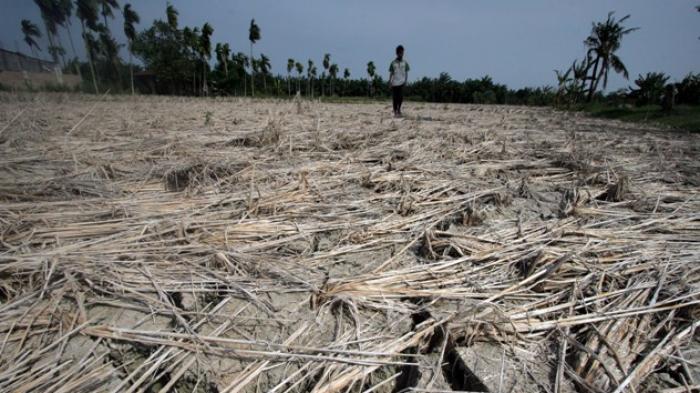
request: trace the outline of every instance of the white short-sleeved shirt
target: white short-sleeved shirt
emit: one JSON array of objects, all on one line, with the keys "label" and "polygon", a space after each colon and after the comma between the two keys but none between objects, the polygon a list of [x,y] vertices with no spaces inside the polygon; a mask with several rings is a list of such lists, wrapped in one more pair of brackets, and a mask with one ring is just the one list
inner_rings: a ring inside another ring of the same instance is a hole
[{"label": "white short-sleeved shirt", "polygon": [[407,62],[404,60],[398,61],[400,60],[395,59],[391,64],[389,69],[391,86],[399,86],[404,85],[407,81],[407,75],[410,68]]}]

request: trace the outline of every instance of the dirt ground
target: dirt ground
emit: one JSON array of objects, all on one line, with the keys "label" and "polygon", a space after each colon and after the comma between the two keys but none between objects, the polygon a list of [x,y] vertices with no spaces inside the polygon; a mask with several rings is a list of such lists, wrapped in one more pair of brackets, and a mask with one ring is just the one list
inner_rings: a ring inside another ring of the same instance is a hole
[{"label": "dirt ground", "polygon": [[50,94],[1,94],[0,111],[0,391],[113,392],[364,392],[420,391],[563,392],[663,391],[700,385],[697,359],[700,289],[700,136],[537,108],[405,103],[405,119],[390,118],[390,103],[340,104],[294,100],[211,99]]}]

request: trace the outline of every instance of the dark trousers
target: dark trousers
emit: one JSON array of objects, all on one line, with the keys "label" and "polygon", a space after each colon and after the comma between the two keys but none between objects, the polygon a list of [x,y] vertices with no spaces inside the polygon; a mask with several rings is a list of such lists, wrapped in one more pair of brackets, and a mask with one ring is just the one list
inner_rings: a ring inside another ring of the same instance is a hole
[{"label": "dark trousers", "polygon": [[404,86],[402,85],[400,86],[392,86],[393,108],[394,113],[396,114],[400,114],[401,112],[401,107],[403,100],[403,90]]}]

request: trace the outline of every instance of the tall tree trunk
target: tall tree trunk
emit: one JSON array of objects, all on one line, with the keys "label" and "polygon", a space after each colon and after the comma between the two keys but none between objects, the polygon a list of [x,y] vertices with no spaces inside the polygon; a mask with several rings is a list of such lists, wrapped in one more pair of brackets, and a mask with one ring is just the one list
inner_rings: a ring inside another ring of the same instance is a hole
[{"label": "tall tree trunk", "polygon": [[610,67],[608,62],[605,58],[603,61],[602,67],[601,65],[600,75],[598,79],[599,80],[600,80],[602,76],[603,79],[603,90],[607,88],[608,77],[609,71],[609,67]]},{"label": "tall tree trunk", "polygon": [[131,48],[129,48],[129,60],[130,72],[131,92],[132,96],[135,95],[134,81],[133,66],[132,55]]},{"label": "tall tree trunk", "polygon": [[[61,61],[62,69],[65,68],[66,63],[65,58],[65,54],[63,53],[64,51],[62,50],[60,55],[61,57]],[[57,39],[58,47],[63,48],[60,42],[60,38],[57,34]]]},{"label": "tall tree trunk", "polygon": [[290,78],[289,72],[287,78],[288,92],[288,96],[291,96]]},{"label": "tall tree trunk", "polygon": [[49,44],[49,53],[52,57],[53,62],[58,64],[58,58],[54,51],[52,49],[55,45],[53,38],[53,36],[50,32],[49,30],[49,26],[47,22],[45,22],[45,27]]},{"label": "tall tree trunk", "polygon": [[255,93],[255,73],[253,65],[254,58],[253,57],[253,44],[251,41],[250,48],[250,54],[251,74],[251,97],[254,97]]},{"label": "tall tree trunk", "polygon": [[68,34],[69,40],[74,58],[76,60],[75,63],[75,67],[77,74],[79,77],[82,82],[82,73],[81,73],[79,61],[77,61],[78,58],[73,39],[72,38],[72,34],[70,28],[70,22],[68,21],[65,26],[66,29]]},{"label": "tall tree trunk", "polygon": [[207,74],[207,63],[205,58],[203,58],[202,61],[202,69],[203,73],[202,84],[202,93],[204,96],[208,96]]},{"label": "tall tree trunk", "polygon": [[90,48],[88,44],[85,28],[84,21],[81,20],[81,23],[83,38],[85,45],[92,78],[95,94],[99,94],[99,92],[95,70],[94,64]]},{"label": "tall tree trunk", "polygon": [[594,94],[595,90],[597,87],[597,77],[598,67],[600,59],[600,57],[597,57],[594,64],[593,71],[591,74],[591,78],[589,84],[588,101],[590,102],[591,101]]}]

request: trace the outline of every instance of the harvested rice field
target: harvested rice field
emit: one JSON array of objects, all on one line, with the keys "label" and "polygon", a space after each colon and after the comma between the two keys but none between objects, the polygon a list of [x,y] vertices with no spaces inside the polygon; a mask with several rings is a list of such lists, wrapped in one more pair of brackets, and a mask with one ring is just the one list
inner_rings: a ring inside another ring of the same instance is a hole
[{"label": "harvested rice field", "polygon": [[302,101],[2,93],[0,101],[0,391],[5,392],[578,392],[692,392],[700,382],[700,136],[537,108],[406,103],[404,119],[390,119],[390,103],[342,104]]}]

